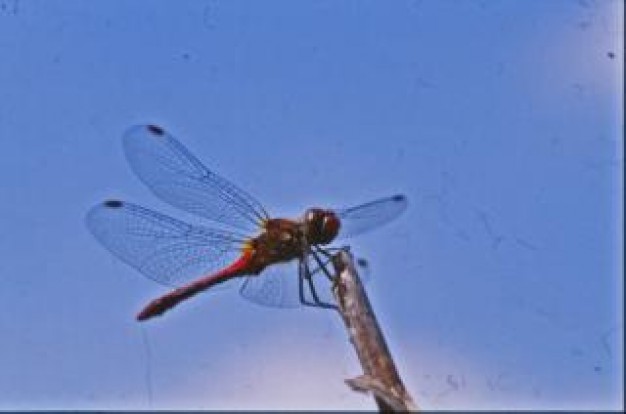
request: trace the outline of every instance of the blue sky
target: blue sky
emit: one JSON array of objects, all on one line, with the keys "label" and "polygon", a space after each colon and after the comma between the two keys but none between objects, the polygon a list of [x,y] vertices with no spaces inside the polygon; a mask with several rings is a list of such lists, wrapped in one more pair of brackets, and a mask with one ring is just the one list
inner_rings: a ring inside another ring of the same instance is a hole
[{"label": "blue sky", "polygon": [[372,277],[368,291],[402,375],[417,404],[426,409],[510,408],[617,409],[623,402],[623,203],[623,3],[618,1],[299,1],[189,1],[167,2],[0,0],[0,174],[1,178],[0,291],[0,409],[31,408],[374,408],[371,398],[350,392],[342,381],[361,373],[339,318],[316,309],[276,310],[255,306],[228,289],[200,296],[156,322],[137,324],[134,313],[165,290],[114,258],[85,230],[84,215],[92,205],[110,196],[132,201],[197,224],[203,221],[158,201],[132,173],[122,153],[121,133],[132,124],[150,122],[165,126],[207,165],[257,197],[274,216],[296,217],[309,206],[347,207],[401,191],[409,197],[409,210],[394,223],[349,242],[356,253],[369,259]]}]

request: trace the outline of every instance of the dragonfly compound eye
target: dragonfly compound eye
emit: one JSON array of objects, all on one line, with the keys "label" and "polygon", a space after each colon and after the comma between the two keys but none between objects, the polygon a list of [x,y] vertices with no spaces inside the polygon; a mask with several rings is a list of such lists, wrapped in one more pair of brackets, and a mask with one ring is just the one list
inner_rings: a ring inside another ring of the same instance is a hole
[{"label": "dragonfly compound eye", "polygon": [[311,227],[312,227],[314,222],[315,222],[317,217],[319,213],[318,210],[320,209],[309,209],[306,211],[305,218],[305,222]]},{"label": "dragonfly compound eye", "polygon": [[325,244],[330,243],[337,235],[339,231],[340,226],[340,222],[336,215],[332,212],[325,212],[322,221],[320,236],[320,243]]},{"label": "dragonfly compound eye", "polygon": [[334,212],[317,208],[308,210],[305,216],[307,231],[307,236],[310,243],[317,244],[329,244],[337,235],[339,230],[340,224],[339,220]]},{"label": "dragonfly compound eye", "polygon": [[323,210],[316,208],[312,208],[306,211],[305,217],[306,231],[309,242],[316,244],[320,243],[319,239],[323,230]]}]

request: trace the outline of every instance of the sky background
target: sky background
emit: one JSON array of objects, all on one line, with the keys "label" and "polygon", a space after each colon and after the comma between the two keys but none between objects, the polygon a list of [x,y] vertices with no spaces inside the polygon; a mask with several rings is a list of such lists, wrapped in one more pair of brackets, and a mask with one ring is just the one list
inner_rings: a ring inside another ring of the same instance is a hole
[{"label": "sky background", "polygon": [[164,126],[211,168],[254,195],[275,216],[297,217],[309,206],[347,207],[394,193],[406,193],[410,204],[402,217],[385,227],[349,241],[355,253],[369,259],[372,280],[366,287],[402,377],[417,403],[425,409],[619,409],[623,400],[623,201],[623,3],[619,1],[228,1],[0,1],[0,409],[295,408],[374,409],[372,398],[350,391],[342,380],[362,373],[339,317],[318,309],[279,310],[255,306],[230,289],[200,296],[153,323],[137,324],[134,313],[165,290],[115,258],[99,245],[83,224],[88,208],[106,198],[119,197],[198,224],[204,222],[156,199],[132,173],[122,152],[121,133],[132,124],[150,122]]}]

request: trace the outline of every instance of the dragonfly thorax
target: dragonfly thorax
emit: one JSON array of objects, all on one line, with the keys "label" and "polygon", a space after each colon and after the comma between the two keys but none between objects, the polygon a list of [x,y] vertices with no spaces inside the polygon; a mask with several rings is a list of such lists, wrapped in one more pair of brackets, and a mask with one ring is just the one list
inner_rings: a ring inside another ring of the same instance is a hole
[{"label": "dragonfly thorax", "polygon": [[268,265],[279,262],[285,262],[300,257],[306,242],[303,225],[296,221],[284,219],[269,219],[264,224],[263,232],[256,237],[250,240],[248,244],[252,251],[256,270],[260,271]]}]

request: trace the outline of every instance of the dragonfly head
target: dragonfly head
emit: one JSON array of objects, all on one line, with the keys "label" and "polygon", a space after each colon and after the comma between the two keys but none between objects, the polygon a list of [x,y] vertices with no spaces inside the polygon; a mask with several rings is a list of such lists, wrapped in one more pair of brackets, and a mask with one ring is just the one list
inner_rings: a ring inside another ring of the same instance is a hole
[{"label": "dragonfly head", "polygon": [[340,227],[340,222],[337,216],[333,211],[316,208],[311,208],[306,211],[304,221],[306,232],[306,236],[310,244],[327,244],[333,241],[337,235]]}]

